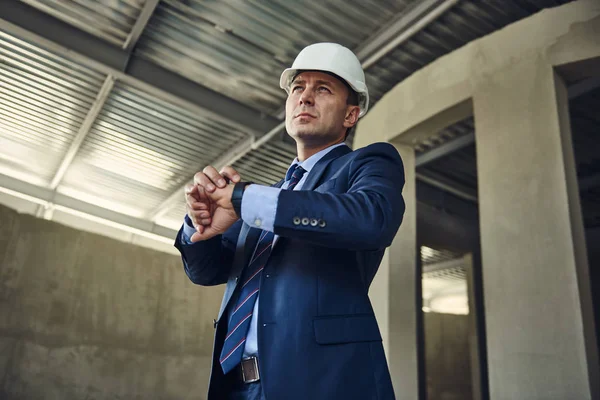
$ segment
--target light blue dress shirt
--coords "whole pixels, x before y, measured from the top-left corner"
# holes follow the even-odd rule
[[[318,161],[335,148],[341,146],[345,146],[344,142],[324,149],[301,162],[296,157],[290,166],[286,175],[286,180],[281,188],[276,188],[253,184],[247,187],[244,193],[242,201],[242,220],[252,227],[272,232],[274,228],[275,216],[277,208],[278,199],[280,191],[286,189],[289,184],[290,169],[297,164],[301,166],[307,171],[293,190],[301,190],[303,185],[311,171]],[[258,354],[257,339],[257,315],[258,311],[259,297],[257,297],[249,329],[244,348],[243,357],[255,356]],[[190,237],[195,233],[195,229],[186,222],[183,225],[183,239],[188,243]],[[274,235],[273,247],[276,243],[279,235]]]

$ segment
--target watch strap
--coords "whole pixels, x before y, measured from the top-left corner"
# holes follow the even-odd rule
[[[242,209],[241,211],[243,195],[245,187],[253,183],[254,182],[239,182],[235,184],[232,194],[231,202],[235,212],[241,219],[242,213]]]

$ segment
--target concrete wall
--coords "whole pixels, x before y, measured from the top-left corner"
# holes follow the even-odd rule
[[[212,319],[218,311],[222,289],[196,287],[185,277],[179,257],[123,243],[94,234],[83,232],[28,215],[22,215],[0,205],[0,399],[7,399],[205,399],[213,335]]]
[[[424,313],[425,349],[425,363],[427,390],[427,400],[465,400],[472,399],[472,390],[470,356],[468,316],[464,315],[441,314],[435,313]]]

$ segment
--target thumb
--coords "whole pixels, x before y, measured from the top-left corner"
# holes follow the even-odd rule
[[[194,243],[197,242],[207,240],[212,238],[216,236],[217,232],[209,226],[204,226],[201,232],[196,231],[190,238],[190,241]]]

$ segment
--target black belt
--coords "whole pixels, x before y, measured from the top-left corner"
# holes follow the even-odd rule
[[[232,379],[237,382],[246,384],[249,383],[258,382],[260,379],[259,366],[257,357],[249,357],[243,359],[240,364],[233,368],[227,375]]]

